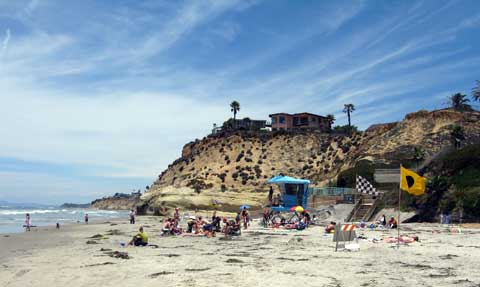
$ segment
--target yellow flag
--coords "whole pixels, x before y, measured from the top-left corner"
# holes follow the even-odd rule
[[[425,178],[410,170],[405,168],[401,167],[401,179],[400,188],[405,191],[413,195],[420,195],[425,193],[426,180]]]

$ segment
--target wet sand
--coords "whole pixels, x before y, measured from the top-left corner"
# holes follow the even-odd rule
[[[261,228],[254,222],[251,229],[243,232],[241,236],[226,241],[221,234],[214,238],[198,237],[159,237],[161,225],[158,217],[139,217],[137,224],[131,225],[124,221],[117,221],[87,225],[73,225],[57,230],[51,228],[19,234],[0,235],[0,286],[189,286],[419,286],[479,286],[480,275],[477,271],[480,263],[480,229],[469,226],[461,229],[461,234],[457,233],[455,227],[448,227],[435,224],[404,224],[402,234],[418,235],[421,241],[395,249],[396,245],[384,242],[372,243],[371,238],[379,239],[396,235],[396,230],[358,230],[356,234],[363,234],[368,240],[359,240],[360,252],[343,251],[335,252],[331,234],[324,234],[323,227],[314,227],[304,231],[269,230]],[[120,243],[128,241],[140,225],[144,225],[152,243],[159,247],[121,247]],[[129,259],[115,257],[115,251],[127,252]],[[91,239],[96,234],[104,235],[101,239]]]

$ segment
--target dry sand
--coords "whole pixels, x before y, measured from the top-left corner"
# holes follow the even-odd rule
[[[0,235],[0,286],[103,286],[291,286],[480,286],[480,275],[477,271],[480,261],[480,230],[470,226],[461,229],[461,234],[449,232],[449,227],[432,224],[404,224],[404,234],[412,234],[420,237],[421,242],[403,246],[398,250],[391,244],[383,242],[376,243],[366,240],[359,240],[360,252],[335,251],[331,235],[325,235],[322,227],[314,227],[304,231],[266,230],[254,222],[251,230],[243,232],[242,236],[227,240],[219,235],[215,238],[181,237],[159,237],[160,223],[157,217],[140,217],[136,225],[131,225],[126,222],[104,223],[63,227],[60,231],[52,228],[20,234]],[[140,225],[144,225],[150,236],[150,242],[160,247],[121,247],[120,242],[127,242]],[[371,239],[394,235],[396,231],[374,231],[366,230],[357,232]],[[128,252],[130,259],[113,258],[108,255],[109,250]],[[85,244],[94,234],[103,234],[109,238],[96,240],[98,244]],[[116,235],[108,235],[112,229]]]

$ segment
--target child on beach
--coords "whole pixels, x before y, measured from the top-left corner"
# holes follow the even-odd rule
[[[89,213],[85,214],[85,224],[88,224],[89,218],[88,214]]]

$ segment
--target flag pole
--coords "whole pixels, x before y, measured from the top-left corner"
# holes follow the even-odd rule
[[[401,180],[402,182],[401,173],[401,165],[400,163],[399,180],[400,178],[399,185],[398,191],[399,189],[398,198],[398,210],[397,235],[397,249],[399,249],[400,245],[400,216],[401,198]]]

